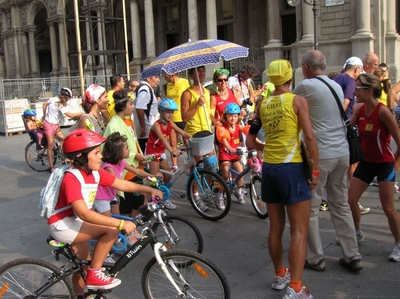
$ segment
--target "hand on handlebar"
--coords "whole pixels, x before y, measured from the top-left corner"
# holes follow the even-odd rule
[[[159,199],[163,199],[163,194],[160,190],[156,189],[152,189],[152,191],[150,193],[152,197],[157,196],[161,198]]]
[[[122,230],[125,235],[129,235],[131,233],[136,229],[136,225],[131,221],[124,221],[124,224]]]
[[[184,152],[180,150],[174,150],[176,151],[171,151],[172,156],[174,157],[178,157]]]

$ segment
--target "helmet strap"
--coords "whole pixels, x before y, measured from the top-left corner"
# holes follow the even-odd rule
[[[167,119],[166,121],[165,119],[161,114],[160,116],[161,122],[165,125],[169,124],[168,123]]]

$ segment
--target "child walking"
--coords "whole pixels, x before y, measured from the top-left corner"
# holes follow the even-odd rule
[[[240,162],[240,156],[236,154],[237,148],[242,145],[241,132],[243,131],[239,124],[240,107],[234,103],[228,103],[225,108],[222,117],[222,126],[216,127],[216,135],[219,142],[219,165],[222,173],[222,177],[225,181],[228,180],[229,174],[229,168],[232,163],[232,168],[238,172],[242,172],[242,166]],[[234,192],[234,195],[237,199],[239,204],[245,204],[244,196],[242,193],[242,187],[238,187]],[[225,209],[224,200],[222,190],[218,193],[217,203],[220,209]],[[238,182],[238,186],[243,186],[243,178]]]
[[[177,157],[181,154],[181,150],[174,150],[170,143],[170,135],[172,130],[186,138],[190,138],[192,136],[178,127],[172,120],[173,113],[178,110],[178,106],[174,100],[168,98],[164,98],[158,103],[158,108],[161,118],[154,123],[149,133],[149,137],[146,146],[146,155],[160,155],[161,159],[160,161],[151,161],[149,164],[151,174],[158,174],[160,167],[165,170],[169,170],[169,164],[165,152],[166,149],[172,156]],[[169,209],[175,209],[176,206],[168,200],[163,203]],[[170,180],[170,176],[164,176],[164,180],[167,182]]]

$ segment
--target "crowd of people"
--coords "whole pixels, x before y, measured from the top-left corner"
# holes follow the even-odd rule
[[[206,155],[214,158],[213,167],[221,169],[223,179],[227,179],[229,166],[241,172],[241,164],[237,149],[242,146],[257,150],[262,168],[262,200],[266,203],[269,216],[268,250],[275,269],[271,285],[276,290],[288,289],[283,299],[314,298],[302,282],[303,268],[324,272],[326,266],[320,234],[318,213],[329,209],[342,254],[338,261],[340,265],[353,271],[360,271],[364,267],[358,245],[366,239],[361,229],[361,214],[369,213],[369,208],[361,206],[359,199],[371,182],[378,184],[380,201],[394,239],[395,247],[389,257],[389,261],[400,262],[400,217],[394,206],[395,175],[400,165],[400,104],[397,99],[400,83],[390,86],[387,64],[379,62],[379,57],[374,53],[367,53],[364,58],[354,57],[347,59],[341,72],[325,75],[326,59],[322,52],[313,49],[303,55],[301,65],[304,79],[292,90],[293,69],[289,61],[282,59],[272,61],[265,72],[270,80],[257,90],[252,79],[260,73],[254,64],[244,65],[238,74],[231,74],[227,69],[216,69],[213,74],[214,93],[203,86],[207,69],[203,66],[188,70],[188,80],[174,75],[165,74],[164,99],[159,96],[160,77],[154,76],[137,81],[129,80],[127,89],[123,77],[119,75],[110,77],[111,91],[96,84],[89,85],[81,101],[85,112],[74,116],[64,106],[73,93],[67,88],[62,88],[59,97],[51,99],[44,105],[43,132],[38,132],[40,138],[46,136],[49,148],[49,162],[52,162],[50,149],[55,137],[63,141],[63,150],[76,172],[67,173],[60,191],[60,198],[56,208],[70,207],[54,216],[48,221],[50,233],[59,240],[71,243],[82,259],[89,256],[87,240],[98,238],[86,282],[90,287],[113,288],[121,282],[117,279],[106,276],[100,268],[120,230],[125,229],[133,242],[140,236],[132,223],[109,217],[112,212],[134,217],[146,199],[145,193],[162,197],[158,190],[141,185],[142,178],[149,175],[161,177],[160,168],[175,173],[178,169],[177,158],[181,153],[179,146],[188,144],[189,139],[215,135],[215,148]],[[338,98],[352,126],[357,126],[365,159],[350,166],[346,128],[335,98]],[[70,117],[78,117],[77,129],[64,138],[58,124],[59,111]],[[285,226],[286,214],[290,225],[290,239],[288,265],[284,262],[282,238]],[[312,174],[308,177],[303,167],[302,142],[307,149],[313,162]],[[239,204],[245,204],[245,192],[240,188],[233,193]],[[26,111],[26,123],[32,125],[32,130],[38,130],[31,111]],[[225,209],[222,190],[215,197],[217,208]],[[203,211],[208,209],[194,189],[194,200]],[[82,290],[84,283],[77,275],[73,280],[76,290]],[[87,192],[86,185],[99,185],[97,196]],[[162,162],[154,161],[148,162],[148,155],[163,156]],[[175,209],[176,205],[169,200],[165,204],[168,209]],[[396,152],[390,148],[392,137],[397,146]],[[77,187],[66,188],[67,183]],[[196,162],[203,157],[195,156]],[[144,170],[148,165],[150,174]]]

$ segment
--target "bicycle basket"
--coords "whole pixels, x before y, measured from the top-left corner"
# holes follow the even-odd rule
[[[199,137],[197,138],[193,137],[189,139],[190,146],[191,150],[191,154],[194,156],[203,156],[210,153],[214,151],[214,134],[204,137]]]

